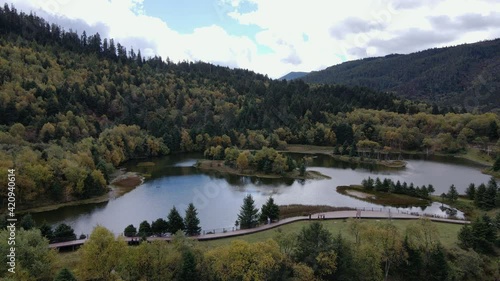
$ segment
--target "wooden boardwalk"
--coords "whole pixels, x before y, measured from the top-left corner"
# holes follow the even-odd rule
[[[351,210],[347,211],[338,211],[319,213],[308,216],[302,216],[283,219],[274,223],[262,225],[255,228],[224,232],[222,233],[207,234],[191,237],[200,241],[220,239],[245,235],[264,231],[282,226],[294,222],[308,220],[327,220],[338,219],[355,218],[357,214],[357,210]],[[434,217],[420,216],[409,214],[393,212],[367,211],[361,210],[360,214],[361,218],[374,219],[414,219],[427,218],[432,221],[439,222],[461,224],[466,224],[470,223],[469,221],[440,218]],[[81,239],[72,241],[49,244],[49,248],[74,248],[84,244],[88,239]],[[147,240],[150,241],[160,240],[165,241],[170,241],[173,237],[148,237]],[[142,237],[122,237],[126,241],[140,241]]]

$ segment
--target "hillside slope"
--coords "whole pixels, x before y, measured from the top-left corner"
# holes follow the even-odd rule
[[[313,72],[301,79],[309,83],[354,85],[370,87],[377,90],[393,92],[400,96],[416,100],[420,99],[448,106],[456,106],[465,105],[468,109],[477,108],[486,111],[500,107],[500,39],[494,40],[443,48],[436,48],[405,55],[389,55],[384,57],[368,58],[344,63],[326,68],[325,70]]]
[[[284,80],[291,81],[289,80],[300,79],[310,73],[308,72],[291,72],[287,74],[278,79],[279,80]]]

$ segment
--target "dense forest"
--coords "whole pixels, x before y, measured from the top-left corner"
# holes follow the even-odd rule
[[[14,166],[19,172],[17,179],[19,203],[27,208],[33,201],[58,202],[90,197],[105,193],[109,177],[115,167],[130,159],[163,155],[171,152],[202,151],[213,146],[259,149],[263,147],[283,148],[288,143],[322,145],[369,144],[372,149],[399,150],[426,150],[450,152],[464,151],[471,144],[489,147],[498,140],[500,119],[494,114],[475,115],[467,113],[464,107],[447,107],[397,98],[393,95],[374,91],[367,88],[336,85],[311,86],[301,81],[290,82],[274,80],[247,70],[232,69],[201,62],[174,62],[160,57],[144,58],[138,50],[128,49],[111,39],[68,31],[32,14],[26,14],[6,5],[0,11],[0,110],[4,113],[0,117],[0,161],[1,173]],[[6,184],[6,176],[1,176],[0,184]]]
[[[394,93],[402,97],[449,105],[464,106],[470,111],[475,109],[483,112],[500,109],[500,39],[494,40],[443,48],[436,48],[405,55],[396,54],[347,62],[327,68],[321,71],[312,72],[301,79],[309,83],[338,84],[357,86],[364,86],[381,91]]]

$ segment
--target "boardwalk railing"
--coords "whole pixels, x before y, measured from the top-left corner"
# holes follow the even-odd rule
[[[311,216],[301,216],[283,219],[277,222],[269,224],[264,224],[254,228],[248,229],[237,229],[237,227],[233,227],[213,229],[204,230],[200,236],[191,237],[200,241],[226,238],[250,234],[275,228],[286,224],[304,220],[324,220],[353,218],[359,215],[361,218],[382,219],[418,219],[427,216],[430,220],[440,222],[466,224],[471,222],[463,220],[444,218],[438,216],[414,212],[409,212],[387,208],[367,207],[362,207],[355,210],[347,211],[335,211],[312,214]],[[66,248],[68,247],[75,248],[85,243],[88,239],[77,240],[59,243],[50,244],[49,247],[54,248]],[[166,237],[147,237],[148,241],[157,240],[170,241],[172,236]],[[126,242],[138,242],[142,239],[139,237],[123,237]],[[122,234],[117,236],[123,236]]]

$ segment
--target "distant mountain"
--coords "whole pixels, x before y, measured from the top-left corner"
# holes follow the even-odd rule
[[[291,72],[278,79],[279,80],[286,80],[288,81],[301,78],[310,73],[308,72]]]
[[[468,109],[477,108],[486,111],[500,108],[500,39],[495,40],[442,48],[436,48],[405,55],[394,54],[383,57],[368,58],[344,63],[327,68],[321,71],[312,72],[302,78],[305,82],[325,84],[342,84],[354,86],[366,86],[377,90],[391,92],[403,97],[427,101],[449,106],[465,105]]]

